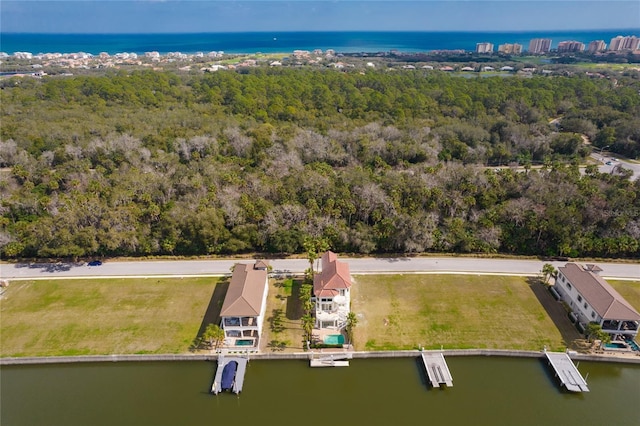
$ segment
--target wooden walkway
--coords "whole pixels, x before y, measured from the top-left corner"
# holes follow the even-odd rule
[[[555,371],[555,375],[560,379],[562,385],[568,390],[574,392],[589,392],[586,381],[582,376],[567,353],[561,352],[544,352],[550,364]]]
[[[222,373],[226,364],[232,361],[234,361],[238,363],[234,382],[232,392],[238,394],[242,391],[245,373],[248,361],[248,358],[238,357],[226,357],[223,355],[219,355],[217,368],[211,390],[212,393],[217,394],[222,391],[222,386],[221,382],[222,378]]]
[[[452,377],[444,357],[442,353],[422,353],[421,357],[431,384],[434,387],[438,387],[444,384],[449,387],[453,387]]]

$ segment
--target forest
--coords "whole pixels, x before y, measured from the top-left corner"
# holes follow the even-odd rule
[[[0,253],[3,258],[73,258],[163,255],[220,255],[256,252],[278,254],[301,253],[310,241],[323,241],[335,251],[362,254],[444,252],[449,253],[487,253],[579,257],[637,257],[640,253],[640,183],[624,171],[605,175],[589,162],[589,153],[607,150],[632,159],[640,156],[640,73],[628,71],[613,78],[594,78],[584,75],[464,78],[437,71],[294,69],[260,67],[200,74],[162,71],[108,71],[103,75],[2,79],[0,83]]]

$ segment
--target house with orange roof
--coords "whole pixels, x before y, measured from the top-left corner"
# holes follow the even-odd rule
[[[263,261],[258,261],[254,264],[235,264],[230,283],[221,310],[221,326],[225,335],[223,346],[227,348],[257,350],[264,320],[266,308],[266,302],[268,291],[268,264]]]
[[[352,283],[348,264],[337,260],[337,255],[330,251],[326,251],[321,258],[321,272],[314,275],[313,286],[313,300],[315,304],[315,327],[319,329],[329,328],[339,330],[345,327],[348,314],[350,310],[350,290]]]
[[[588,323],[592,322],[601,325],[602,330],[610,334],[613,340],[632,340],[637,336],[640,323],[640,314],[608,283],[598,274],[603,270],[595,264],[580,265],[573,263],[568,263],[563,267],[558,268],[558,276],[553,287],[560,297],[572,310],[570,317],[576,322],[579,329],[584,332]]]

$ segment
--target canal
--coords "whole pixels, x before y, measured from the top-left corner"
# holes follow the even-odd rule
[[[215,370],[215,362],[138,362],[2,366],[0,370],[1,411],[0,424],[10,426],[143,425],[284,425],[390,425],[397,426],[417,424],[448,425],[526,425],[559,424],[564,426],[615,425],[640,425],[640,365],[583,362],[578,366],[583,376],[588,373],[589,393],[571,394],[562,391],[543,360],[499,357],[447,357],[455,387],[442,390],[427,387],[422,367],[415,359],[354,359],[348,368],[309,368],[308,361],[290,360],[250,361],[242,394],[238,397],[231,394],[210,395],[209,391]]]

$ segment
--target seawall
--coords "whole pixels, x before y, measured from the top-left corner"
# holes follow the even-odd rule
[[[78,363],[110,362],[199,361],[216,361],[220,354],[212,353],[208,354],[138,354],[91,355],[69,356],[31,357],[15,357],[0,358],[0,365],[28,365]],[[377,351],[355,352],[333,351],[321,351],[290,353],[265,353],[249,354],[250,360],[305,360],[310,359],[312,355],[319,356],[326,356],[332,354],[351,354],[353,359],[384,358],[405,358],[418,357],[422,351],[417,350],[395,351]],[[442,352],[446,357],[457,356],[482,356],[532,358],[544,358],[544,352],[536,351],[503,350],[493,349],[465,349],[461,350],[423,351],[427,352]],[[640,355],[634,356],[627,356],[596,354],[584,354],[569,352],[570,357],[574,360],[581,361],[606,362],[630,364],[640,364]],[[229,355],[238,356],[242,354],[230,353]]]

